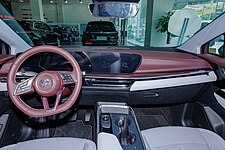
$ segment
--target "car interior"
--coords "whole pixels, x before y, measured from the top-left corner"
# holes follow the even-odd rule
[[[95,39],[100,44],[96,46],[83,46],[81,40],[79,46],[69,45],[52,46],[47,44],[35,46],[24,30],[22,34],[22,28],[16,23],[16,19],[7,11],[7,7],[1,2],[0,7],[0,129],[0,150],[47,150],[51,149],[58,150],[176,150],[225,150],[225,63],[224,38],[225,27],[221,26],[221,22],[225,22],[225,13],[221,14],[212,22],[192,35],[189,40],[177,46],[157,47],[123,45],[125,39],[129,34],[121,32],[122,42],[115,45],[102,45],[101,40],[110,41],[101,31],[91,36],[93,40],[97,36],[103,36]],[[141,11],[140,0],[125,0],[121,1],[101,0],[92,0],[89,5],[90,13],[95,17],[130,18],[134,17]],[[188,21],[195,25],[197,19],[193,20],[185,18],[182,25],[189,30]],[[186,34],[182,27],[181,33]],[[11,24],[16,24],[12,27]]]

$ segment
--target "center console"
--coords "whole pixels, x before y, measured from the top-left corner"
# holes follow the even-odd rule
[[[123,103],[104,103],[99,102],[97,105],[97,132],[100,136],[103,132],[104,134],[104,138],[103,138],[99,136],[98,139],[98,149],[99,150],[106,148],[110,150],[112,149],[115,150],[119,149],[112,148],[110,148],[110,146],[113,142],[115,146],[116,145],[119,145],[120,149],[127,150],[146,150],[146,149],[136,118],[134,113],[131,107],[125,105],[127,104]],[[99,144],[100,143],[104,143],[106,144],[108,142],[102,142],[101,140],[107,141],[108,137],[112,143],[110,145],[105,145]]]

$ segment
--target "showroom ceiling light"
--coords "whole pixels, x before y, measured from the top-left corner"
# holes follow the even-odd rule
[[[67,4],[69,2],[67,0],[63,0],[65,1],[63,2]]]
[[[22,3],[25,1],[23,0],[18,0]]]
[[[49,0],[50,3],[54,3],[54,1],[53,0]]]
[[[80,1],[78,2],[82,4],[82,0],[78,0]]]

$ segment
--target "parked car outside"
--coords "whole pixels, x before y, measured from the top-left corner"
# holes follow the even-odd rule
[[[113,23],[109,21],[90,21],[87,26],[85,31],[83,32],[82,43],[84,45],[118,45],[118,32],[117,32],[115,27]]]
[[[60,35],[59,36],[60,43],[68,43],[75,42],[76,37],[74,33],[76,31],[72,31],[71,28],[67,27],[58,27],[60,26],[56,27],[52,30]]]
[[[17,20],[17,21],[25,31],[31,39],[32,40],[34,45],[36,46],[39,45],[56,45],[56,46],[60,45],[59,36],[57,33],[53,32],[51,28],[45,23],[42,21],[24,20]]]

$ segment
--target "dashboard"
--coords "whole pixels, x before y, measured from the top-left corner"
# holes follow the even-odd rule
[[[102,101],[121,102],[125,102],[131,105],[156,104],[166,104],[187,102],[193,98],[202,88],[206,84],[217,80],[216,76],[208,62],[192,54],[181,52],[173,52],[150,50],[112,50],[108,49],[94,50],[76,50],[70,49],[69,51],[77,61],[83,73],[83,81],[82,90],[79,99],[79,105],[92,105],[97,102]],[[64,70],[68,71],[72,69],[69,63],[61,56],[51,53],[38,53],[23,63],[21,70],[22,70],[26,73],[21,74],[22,78],[30,76],[25,72],[31,72],[38,73],[45,70],[58,70],[62,71]],[[13,61],[4,64],[0,71],[0,75],[7,74],[7,69]],[[35,101],[30,100],[32,104]],[[29,103],[28,99],[25,101]]]

